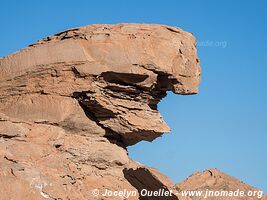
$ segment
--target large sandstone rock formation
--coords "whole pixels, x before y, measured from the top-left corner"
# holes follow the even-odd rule
[[[159,25],[131,24],[119,24],[117,25],[92,25],[68,30],[43,39],[18,52],[0,58],[0,182],[1,200],[48,199],[76,200],[107,199],[177,199],[180,194],[167,197],[140,197],[141,189],[171,191],[175,193],[179,191],[169,179],[156,170],[144,166],[130,159],[127,154],[127,146],[132,145],[142,140],[151,141],[169,131],[169,127],[165,123],[157,110],[157,104],[165,95],[168,90],[178,94],[197,94],[200,75],[199,61],[197,56],[195,39],[191,34],[174,27]],[[125,189],[136,192],[136,196],[132,196],[128,198],[118,197],[105,197],[94,193],[104,193],[106,189],[113,191]]]

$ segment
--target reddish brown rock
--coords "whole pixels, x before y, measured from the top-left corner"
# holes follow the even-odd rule
[[[200,69],[196,51],[194,37],[178,28],[161,25],[131,24],[120,24],[116,25],[92,25],[68,30],[43,39],[20,51],[0,59],[0,159],[1,199],[118,199],[118,197],[94,197],[92,191],[98,188],[100,193],[104,193],[106,189],[115,191],[126,189],[137,194],[127,199],[139,199],[140,188],[136,184],[141,180],[144,187],[151,190],[164,189],[170,191],[175,188],[168,178],[156,171],[148,168],[129,159],[126,147],[142,140],[150,141],[169,131],[169,127],[165,123],[157,110],[157,103],[166,95],[166,91],[170,90],[179,94],[193,94],[197,92],[200,74]],[[178,199],[174,195],[170,199]]]
[[[93,123],[84,118],[84,113],[78,107],[82,108],[101,128],[106,130],[112,136],[119,136],[124,144],[131,145],[141,140],[151,141],[163,133],[168,132],[169,128],[162,119],[156,108],[158,103],[166,94],[167,89],[179,94],[196,94],[199,81],[200,71],[195,45],[195,41],[192,35],[177,28],[160,25],[130,24],[118,25],[92,25],[69,30],[43,39],[16,53],[6,56],[0,60],[1,102],[0,111],[8,116],[27,121],[44,121],[48,123],[62,123],[67,126],[72,125],[77,126],[82,124],[92,130],[98,130],[101,135],[99,127],[93,129]]]
[[[1,200],[21,200],[50,199],[54,200],[123,199],[179,199],[191,199],[173,194],[178,192],[171,181],[155,169],[148,168],[130,159],[127,152],[127,146],[132,145],[142,140],[151,141],[169,131],[169,127],[165,123],[157,110],[157,104],[166,94],[168,90],[178,94],[197,94],[200,75],[200,69],[195,46],[195,40],[192,34],[185,32],[178,28],[161,25],[131,24],[119,24],[117,25],[92,25],[68,30],[43,39],[18,52],[0,58],[0,184]],[[172,193],[170,197],[143,197],[141,193],[143,188],[151,191],[162,190]],[[124,197],[105,197],[101,195],[107,190],[114,191],[122,190],[133,191],[132,196],[123,193]],[[100,192],[97,197],[94,192]]]
[[[225,200],[223,199],[232,200],[254,200],[258,199],[262,200],[266,200],[267,198],[262,191],[258,189],[248,185],[216,169],[211,169],[195,173],[182,182],[177,184],[176,183],[176,188],[179,192],[182,197],[183,192],[186,195],[185,191],[191,191],[196,192],[189,196],[194,200],[205,200],[203,199],[212,200]]]

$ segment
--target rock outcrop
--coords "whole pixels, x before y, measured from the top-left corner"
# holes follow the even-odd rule
[[[129,24],[127,25],[94,25],[73,29],[45,38],[16,53],[7,56],[0,60],[1,102],[0,111],[10,117],[30,122],[56,124],[60,127],[87,135],[95,134],[112,138],[126,145],[131,145],[142,140],[151,141],[169,129],[157,111],[157,104],[166,94],[167,89],[179,94],[196,94],[199,81],[200,71],[195,45],[195,41],[192,35],[177,28],[158,25],[145,25]]]
[[[88,199],[178,199],[180,194],[174,184],[165,176],[156,170],[142,165],[130,159],[127,153],[127,146],[132,145],[142,140],[151,141],[169,131],[169,127],[165,123],[157,110],[157,104],[166,95],[166,91],[184,95],[197,93],[200,76],[199,60],[197,56],[195,39],[191,34],[174,27],[159,25],[133,24],[120,24],[116,25],[92,25],[68,30],[43,39],[15,53],[0,58],[0,182],[1,200],[48,199],[77,200]],[[141,195],[142,187],[152,191],[157,190],[172,192],[171,196],[148,197]],[[124,194],[120,196],[103,196],[106,190],[115,191],[122,190],[133,191],[132,195]]]
[[[204,199],[211,200],[251,200],[258,199],[266,200],[267,198],[266,196],[264,196],[262,191],[258,189],[248,185],[222,172],[217,169],[210,169],[202,172],[195,173],[182,182],[177,184],[176,183],[176,188],[179,193],[182,193],[182,191],[194,191],[195,195],[190,196],[192,200],[200,200]]]

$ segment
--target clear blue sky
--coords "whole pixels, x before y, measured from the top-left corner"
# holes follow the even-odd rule
[[[178,1],[144,1],[118,1],[90,1],[68,0],[62,1],[48,0],[44,1],[30,0],[21,1],[1,0],[1,6],[0,57],[18,50],[39,39],[51,34],[73,27],[94,23],[115,23],[128,22],[159,23],[178,26],[187,31],[193,32],[199,42],[198,50],[203,72],[200,93],[194,96],[182,96],[170,94],[160,104],[159,109],[165,120],[172,129],[171,133],[151,143],[144,142],[129,148],[130,156],[146,165],[157,168],[177,182],[182,180],[195,171],[216,167],[223,171],[267,192],[267,95],[266,91],[267,81],[267,11],[267,4],[265,0],[249,1],[232,1],[228,0],[220,1]]]

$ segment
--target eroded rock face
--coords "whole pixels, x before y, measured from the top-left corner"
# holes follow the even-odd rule
[[[156,171],[133,161],[128,157],[126,147],[142,140],[151,141],[170,130],[157,111],[157,104],[166,94],[168,90],[178,94],[192,94],[197,93],[200,75],[199,62],[197,56],[194,37],[178,28],[160,25],[132,24],[119,24],[117,25],[92,25],[68,30],[43,39],[20,51],[0,59],[0,163],[0,179],[2,199],[94,199],[118,199],[118,197],[97,197],[92,194],[92,189],[99,189],[100,193],[104,193],[106,189],[115,191],[124,189],[136,192],[135,196],[126,199],[139,199],[140,189],[136,184],[141,181],[144,186],[149,189],[158,189],[175,190],[174,186],[168,178]],[[178,199],[175,195],[169,199]]]
[[[159,25],[131,24],[117,25],[92,25],[69,30],[43,39],[16,53],[8,55],[0,60],[1,102],[0,111],[8,116],[21,120],[35,122],[56,123],[71,129],[87,126],[90,134],[92,129],[102,135],[104,129],[108,137],[114,137],[125,145],[131,145],[142,140],[151,141],[165,132],[169,132],[169,127],[165,124],[157,110],[157,104],[166,94],[167,89],[179,94],[193,94],[197,92],[200,74],[200,69],[195,46],[195,41],[192,35],[177,28]],[[93,122],[87,122],[89,117]],[[97,123],[96,129],[92,128]]]
[[[142,140],[151,141],[169,131],[169,127],[165,123],[157,110],[157,104],[166,94],[168,90],[178,94],[197,94],[200,75],[200,69],[196,51],[194,37],[178,28],[161,25],[131,24],[119,24],[117,25],[92,25],[68,30],[43,39],[18,52],[0,58],[0,184],[1,200],[48,199],[76,200],[101,199],[179,199],[191,199],[181,197],[175,185],[165,176],[156,170],[149,168],[130,159],[127,152],[127,146],[132,145]],[[142,188],[150,190],[167,190],[178,194],[168,197],[144,197],[140,196]],[[122,197],[94,195],[94,189],[98,189],[100,194],[104,194],[106,190],[116,191],[121,190],[133,191],[136,195]]]

